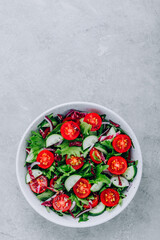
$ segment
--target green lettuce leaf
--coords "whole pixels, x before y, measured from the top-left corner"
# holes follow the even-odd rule
[[[81,132],[84,136],[89,135],[90,131],[92,127],[93,126],[83,121],[81,121],[80,126]]]

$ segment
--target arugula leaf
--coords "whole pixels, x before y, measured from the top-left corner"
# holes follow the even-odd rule
[[[72,202],[75,201],[78,208],[79,207],[82,211],[83,207],[83,206],[79,200],[77,196],[72,193],[71,194],[70,198]]]
[[[81,216],[80,214],[79,221],[79,222],[86,221],[90,220],[88,218],[88,212],[87,212],[83,214]]]
[[[99,176],[101,172],[108,168],[108,165],[102,165],[100,164],[96,166],[96,175]]]
[[[50,132],[47,136],[47,137],[53,134],[61,132],[60,131],[60,129],[62,125],[62,123],[58,124],[52,131],[53,132]]]
[[[106,175],[100,174],[97,176],[96,175],[96,179],[92,180],[90,180],[90,183],[95,183],[102,182],[107,184],[108,186],[110,184],[110,180]]]
[[[53,174],[55,170],[55,166],[53,165],[52,164],[49,168],[42,171],[43,172],[43,176],[44,175],[49,179],[53,178],[52,177],[52,172]]]
[[[71,172],[73,171],[73,168],[69,165],[62,165],[58,167],[57,166],[57,170],[62,173]]]
[[[84,136],[89,135],[90,131],[92,127],[93,126],[83,121],[80,122],[80,127],[81,131]]]
[[[100,143],[110,149],[114,149],[113,148],[111,141],[105,140]]]
[[[37,198],[41,201],[44,201],[53,196],[54,194],[56,194],[51,191],[47,189],[46,190],[46,191],[38,195],[37,194]]]
[[[112,206],[114,207],[106,207],[106,211],[110,212],[111,211],[117,206]]]
[[[32,134],[28,142],[29,144],[29,146],[32,150],[34,154],[38,154],[37,153],[40,149],[45,147],[45,138],[44,140],[40,133],[35,131],[31,131],[31,135]]]

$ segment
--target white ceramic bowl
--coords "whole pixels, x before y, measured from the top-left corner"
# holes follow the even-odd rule
[[[142,172],[142,157],[140,147],[137,139],[134,133],[127,123],[122,119],[119,115],[105,107],[98,105],[94,103],[82,102],[72,102],[70,103],[62,104],[54,107],[46,111],[36,118],[30,125],[25,132],[20,142],[17,153],[16,162],[16,171],[19,184],[21,190],[26,199],[35,211],[48,220],[54,223],[65,226],[70,227],[78,227],[80,228],[94,226],[106,222],[114,217],[120,213],[126,208],[133,198],[139,186],[141,178]],[[31,130],[35,130],[38,124],[43,120],[44,116],[48,114],[53,113],[53,115],[66,113],[70,109],[76,109],[82,111],[96,112],[100,114],[106,114],[108,119],[110,119],[120,124],[122,128],[127,132],[132,139],[135,147],[132,152],[132,159],[138,159],[138,171],[136,176],[131,187],[127,193],[127,197],[123,201],[122,206],[117,206],[113,211],[109,212],[106,211],[102,214],[98,216],[94,217],[90,216],[88,221],[79,223],[77,219],[74,219],[70,216],[66,216],[60,217],[55,213],[51,211],[48,213],[45,207],[41,206],[40,202],[32,192],[29,187],[25,182],[25,177],[27,169],[24,166],[25,160],[25,156],[26,140],[29,138]]]

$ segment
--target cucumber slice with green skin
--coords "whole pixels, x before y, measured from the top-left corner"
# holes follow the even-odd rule
[[[48,147],[61,141],[62,139],[63,141],[63,137],[59,134],[51,134],[53,135],[49,135],[46,140],[46,147]]]
[[[68,177],[65,182],[64,185],[68,192],[71,190],[76,183],[81,177],[81,175],[72,175]]]
[[[103,187],[104,183],[103,182],[99,182],[94,184],[93,184],[90,190],[93,192],[97,192],[98,191]]]
[[[101,152],[105,154],[107,154],[107,152],[105,148],[105,147],[98,143],[97,144],[96,143],[94,147]]]
[[[111,127],[111,128],[107,134],[107,136],[111,136],[110,135],[112,136],[113,134],[113,138],[111,139],[107,139],[107,141],[112,141],[115,136],[116,136],[116,132],[114,128],[115,127]]]
[[[134,164],[133,166],[128,167],[126,171],[124,171],[126,172],[121,175],[124,177],[126,177],[124,178],[130,181],[134,179],[133,178],[136,176],[137,172],[137,168]]]
[[[34,159],[34,157],[33,150],[31,149],[26,159],[27,164],[28,163],[32,163]]]
[[[90,215],[95,216],[102,214],[105,210],[106,207],[101,201],[97,206],[90,210],[89,213]]]
[[[111,178],[111,182],[115,187],[122,188],[130,186],[129,185],[129,184],[128,180],[123,177],[120,176],[120,178],[122,185],[119,184],[119,181],[118,176],[114,176]]]
[[[98,141],[98,137],[94,135],[93,135],[86,137],[83,141],[82,146],[83,144],[83,150],[84,150],[96,143]]]
[[[42,175],[42,171],[37,169],[33,169],[32,172],[33,176],[36,178],[41,175]],[[29,173],[27,172],[25,179],[26,183],[29,183],[31,180]]]

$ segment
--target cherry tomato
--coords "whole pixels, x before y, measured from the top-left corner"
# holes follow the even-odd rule
[[[36,181],[31,181],[29,184],[30,187],[32,191],[39,194],[40,193],[44,192],[46,190],[48,182],[47,184],[47,178],[44,176],[43,175],[39,176],[39,177],[34,180]]]
[[[102,191],[100,196],[101,202],[105,205],[109,207],[112,207],[118,204],[120,197],[119,198],[119,193],[115,190],[111,188],[108,188]]]
[[[84,122],[88,123],[88,124],[92,125],[91,131],[96,131],[100,128],[102,124],[102,120],[100,116],[96,113],[91,113],[87,114],[84,118]]]
[[[99,201],[99,195],[98,194],[94,194],[94,199],[90,200],[89,200],[92,208],[96,207],[98,205]],[[83,205],[83,207],[88,209],[89,207],[90,209],[90,205],[89,204],[87,205]],[[88,199],[87,198],[87,200],[88,200]]]
[[[42,150],[37,156],[37,157],[36,161],[39,162],[40,162],[39,167],[44,169],[48,168],[52,165],[54,161],[54,157],[53,153],[47,150]]]
[[[91,185],[87,179],[81,178],[80,178],[78,182],[77,180],[77,183],[73,186],[73,190],[76,195],[80,198],[85,198],[89,195],[91,191],[90,192]]]
[[[123,157],[119,156],[114,156],[112,157],[108,160],[107,165],[109,165],[108,169],[112,174],[119,175],[123,174],[126,171],[127,167],[127,162]]]
[[[80,128],[77,123],[76,123],[72,121],[68,121],[68,122],[63,123],[63,126],[62,124],[60,131],[61,131],[61,135],[64,136],[62,137],[68,140],[73,140],[77,138],[79,136],[80,132]]]
[[[69,210],[71,206],[71,200],[70,200],[68,195],[64,194],[59,194],[54,198],[53,199],[53,207],[56,211],[60,211],[65,212]]]
[[[102,160],[101,156],[100,151],[93,147],[90,152],[89,154],[91,159],[93,159],[91,160],[97,164],[99,164],[103,161]]]
[[[125,134],[119,134],[119,135],[115,137],[112,143],[113,147],[115,150],[116,151],[120,153],[122,153],[126,152],[130,149],[131,145],[131,141],[130,137]]]
[[[67,154],[66,156],[66,164],[70,165],[71,166],[76,170],[80,169],[84,164],[84,158],[82,157],[77,157],[72,155],[68,160],[67,158]]]

